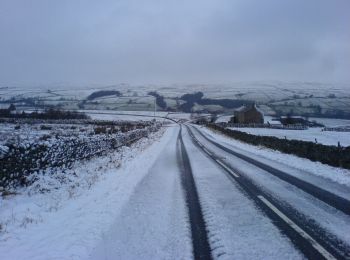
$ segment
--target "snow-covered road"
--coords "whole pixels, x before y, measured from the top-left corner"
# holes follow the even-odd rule
[[[223,259],[301,259],[302,255],[295,249],[290,241],[275,227],[270,219],[262,214],[237,184],[232,183],[221,169],[194,145],[187,131],[184,131],[184,141],[189,154],[192,168],[199,194],[209,234],[210,245],[211,245],[213,257]]]
[[[314,189],[319,189],[322,196],[322,192],[330,192],[341,199],[345,199],[344,203],[349,206],[350,190],[347,186],[334,182],[332,182],[325,178],[306,173],[296,169],[290,172],[291,168],[283,164],[247,151],[239,142],[231,140],[224,142],[218,138],[216,133],[209,131],[204,131],[196,126],[191,132],[204,148],[202,150],[206,153],[208,157],[224,165],[229,173],[233,172],[238,183],[249,184],[253,189],[256,197],[260,198],[262,193],[277,205],[292,219],[310,233],[313,238],[324,244],[327,249],[338,257],[343,257],[349,254],[350,250],[350,219],[347,207],[344,211],[339,210],[335,210],[334,201],[330,201],[324,200],[312,193],[310,194],[309,190],[305,188],[310,181]],[[234,155],[230,151],[238,152],[255,159],[283,170],[298,181],[290,182],[288,178],[282,179],[277,175],[275,175]],[[263,154],[264,150],[259,152]]]
[[[326,251],[319,254],[325,257],[333,254],[337,256],[349,257],[350,247],[350,217],[301,189],[221,149],[207,140],[204,136],[270,165],[284,170],[293,176],[313,183],[338,196],[348,198],[350,191],[346,181],[337,182],[315,174],[306,174],[299,168],[260,155],[233,142],[206,130],[191,127],[191,132],[187,127],[171,124],[166,127],[163,135],[155,135],[148,140],[144,140],[124,151],[120,168],[102,158],[90,161],[80,169],[95,169],[99,176],[95,182],[86,189],[82,188],[76,196],[62,196],[57,190],[50,193],[28,195],[26,190],[20,195],[0,200],[0,217],[5,218],[7,222],[0,221],[5,228],[0,233],[0,259],[193,259],[196,254],[196,239],[207,239],[209,243],[212,259],[302,259],[313,254],[317,249],[315,244]],[[313,233],[306,229],[312,240],[300,237],[292,226],[271,210],[266,210],[267,200],[274,204],[298,224],[299,218],[305,220],[302,227],[309,225],[310,229],[318,229]],[[205,230],[206,234],[196,238],[194,225],[202,225],[195,221],[202,218],[206,225],[199,230]],[[59,201],[54,210],[36,205],[44,201],[44,205]],[[199,197],[199,202],[187,197],[194,191],[189,189],[195,189],[194,195]],[[192,186],[183,182],[192,178],[194,182]],[[184,146],[179,148],[179,131]],[[185,157],[189,160],[187,167],[181,158]],[[197,205],[201,210],[195,209],[193,218],[193,210]],[[260,191],[259,196],[255,196],[256,191]],[[264,195],[265,202],[259,198]],[[236,177],[229,176],[231,171]],[[325,236],[320,240],[320,234]],[[109,157],[121,155],[115,154]]]
[[[98,247],[93,252],[91,259],[171,259],[175,257],[179,259],[188,259],[192,257],[191,249],[191,235],[187,226],[188,221],[180,180],[179,168],[177,163],[176,150],[176,145],[178,130],[179,126],[174,126],[169,129],[171,133],[162,152],[154,163],[136,186],[127,203],[122,209],[114,221],[113,225],[104,236]]]

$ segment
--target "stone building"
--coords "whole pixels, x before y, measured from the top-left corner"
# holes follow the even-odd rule
[[[264,122],[264,117],[262,112],[257,108],[255,104],[251,104],[253,105],[243,106],[238,109],[234,111],[233,123],[246,124],[263,124]]]

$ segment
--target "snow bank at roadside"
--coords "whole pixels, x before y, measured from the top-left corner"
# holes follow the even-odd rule
[[[123,147],[120,151],[82,163],[77,163],[70,172],[61,172],[63,180],[59,180],[58,176],[52,177],[41,175],[31,187],[21,189],[18,195],[0,198],[0,259],[83,259],[87,257],[96,244],[101,239],[132,192],[165,147],[172,134],[172,129],[164,132],[164,130],[151,134],[149,138],[142,139],[130,147]],[[146,148],[148,152],[143,152]],[[133,159],[138,156],[137,160]]]
[[[106,259],[104,260],[125,259],[192,259],[192,243],[187,210],[181,183],[179,170],[176,153],[178,131],[173,131],[173,136],[168,141],[166,147],[151,167],[149,168],[147,173],[134,190],[134,192],[120,212],[99,244],[91,255],[91,260]]]
[[[286,165],[287,167],[297,169],[307,174],[324,177],[334,182],[345,185],[350,188],[350,170],[330,166],[323,164],[319,162],[314,162],[307,159],[302,158],[292,155],[282,153],[274,150],[259,146],[255,146],[241,142],[209,129],[202,127],[201,130],[217,141],[236,147],[244,151],[251,153],[255,155],[278,163],[281,165]]]

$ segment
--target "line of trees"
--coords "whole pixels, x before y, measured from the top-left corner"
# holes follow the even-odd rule
[[[115,90],[100,90],[102,91],[98,91],[94,92],[87,97],[87,100],[93,100],[100,97],[109,96],[113,96],[113,95],[117,96],[121,96],[121,93],[119,91]]]
[[[166,109],[167,107],[167,105],[165,101],[163,96],[162,96],[156,92],[154,91],[152,91],[147,94],[153,96],[156,98],[156,102],[157,106],[163,109]]]
[[[226,108],[230,109],[239,107],[245,104],[250,104],[254,103],[252,101],[236,99],[215,99],[203,98],[204,94],[201,92],[195,92],[197,93],[189,94],[185,94],[180,97],[180,99],[186,101],[180,107],[181,110],[185,112],[192,112],[192,109],[195,103],[199,104],[200,105],[219,105],[225,108]]]

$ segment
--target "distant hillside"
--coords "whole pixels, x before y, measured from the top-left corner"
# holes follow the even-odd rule
[[[138,85],[120,84],[105,86],[85,86],[75,87],[71,86],[43,87],[0,87],[0,108],[7,108],[12,102],[19,109],[36,109],[59,108],[68,110],[81,109],[128,111],[150,111],[154,109],[154,96],[156,99],[157,109],[165,111],[204,112],[214,113],[231,112],[235,108],[247,103],[256,102],[266,115],[297,115],[313,117],[325,117],[350,119],[350,84],[334,84],[311,82],[256,81],[258,82],[241,82],[226,84],[181,84],[159,85]]]

